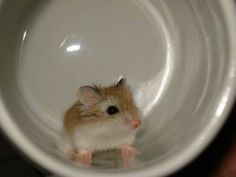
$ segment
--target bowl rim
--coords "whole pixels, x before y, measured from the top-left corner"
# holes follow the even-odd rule
[[[85,169],[80,169],[64,163],[55,159],[54,158],[32,143],[17,126],[17,125],[12,118],[10,113],[5,104],[0,91],[0,127],[11,142],[25,155],[32,160],[38,165],[56,174],[65,176],[69,177],[76,176],[79,174],[84,177],[92,177],[96,175],[98,177],[120,177],[124,175],[127,177],[144,177],[165,176],[170,174],[182,168],[190,162],[206,148],[210,143],[219,131],[225,122],[234,102],[236,93],[236,82],[234,82],[236,75],[236,36],[235,5],[233,0],[218,0],[219,4],[221,5],[226,25],[227,35],[228,33],[229,51],[229,57],[230,61],[229,68],[229,72],[225,79],[226,83],[222,92],[218,97],[221,103],[225,100],[223,104],[224,105],[220,104],[216,107],[224,106],[222,112],[219,116],[215,116],[209,123],[196,139],[196,141],[188,145],[182,152],[159,165],[153,165],[149,166],[144,169],[131,170],[126,172],[116,173],[111,173],[113,172],[108,170],[107,174],[100,171],[93,170],[89,171]],[[0,2],[0,10],[1,8],[1,0]],[[227,88],[231,91],[225,89]]]

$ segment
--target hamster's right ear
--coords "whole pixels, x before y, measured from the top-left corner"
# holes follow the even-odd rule
[[[116,85],[118,87],[127,87],[127,82],[125,78],[121,78]]]
[[[80,100],[82,104],[90,105],[91,104],[96,104],[101,98],[97,91],[96,90],[96,89],[90,86],[82,86],[84,87],[80,87],[78,93],[79,100]]]

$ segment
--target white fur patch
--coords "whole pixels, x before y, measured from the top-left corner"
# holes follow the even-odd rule
[[[76,146],[80,149],[86,149],[92,151],[92,152],[97,151],[101,151],[111,149],[118,149],[122,147],[124,145],[132,145],[135,139],[136,130],[132,129],[129,125],[125,124],[124,120],[120,119],[119,119],[103,124],[102,123],[98,123],[91,125],[83,126],[79,126],[76,131],[74,138],[75,142],[74,142]]]

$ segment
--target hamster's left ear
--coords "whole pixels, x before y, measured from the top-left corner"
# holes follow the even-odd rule
[[[128,88],[128,86],[127,82],[125,78],[122,78],[117,82],[116,87],[124,88]]]

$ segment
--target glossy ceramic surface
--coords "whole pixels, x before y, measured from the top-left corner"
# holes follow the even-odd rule
[[[129,0],[113,1],[101,0],[39,1],[27,0],[22,3],[15,1],[2,1],[0,5],[0,22],[2,26],[0,30],[0,56],[1,60],[0,71],[0,119],[1,127],[13,142],[28,156],[42,166],[61,176],[74,176],[78,175],[87,176],[161,176],[169,174],[185,165],[200,153],[216,134],[226,118],[235,94],[235,31],[233,2],[229,0],[224,1],[216,0],[201,1],[195,0],[184,1],[164,0],[137,1]],[[137,165],[132,169],[125,169],[99,162],[90,169],[76,167],[60,156],[55,148],[55,142],[61,132],[63,113],[76,99],[76,92],[81,85],[97,83],[104,85],[117,81],[121,77],[126,77],[133,91],[136,102],[143,114],[144,120],[144,127],[138,136],[135,146],[142,152],[137,158]]]

